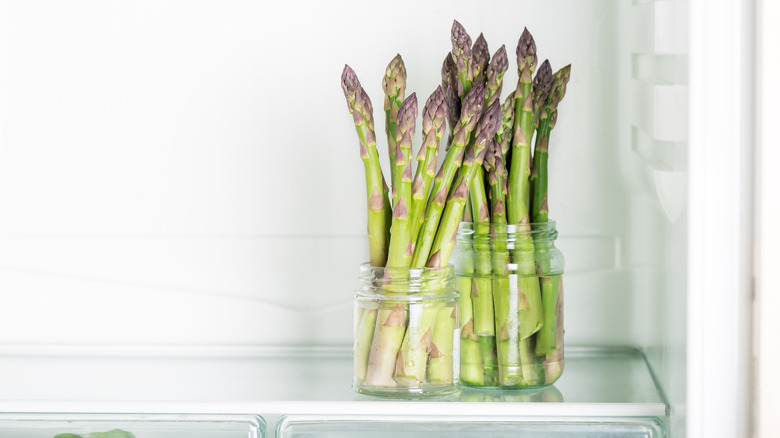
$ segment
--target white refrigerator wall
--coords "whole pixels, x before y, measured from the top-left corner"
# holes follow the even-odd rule
[[[510,60],[503,96],[516,85],[515,46],[524,25],[534,34],[541,60],[548,58],[555,69],[571,62],[572,77],[551,142],[550,208],[560,232],[559,245],[566,257],[566,341],[573,345],[631,345],[645,348],[665,387],[681,382],[684,363],[686,214],[685,159],[685,14],[678,2],[575,1],[494,3],[475,11],[472,1],[392,2],[397,13],[387,14],[387,4],[358,1],[325,2],[173,1],[163,2],[37,1],[0,3],[0,345],[80,345],[351,344],[352,297],[358,264],[367,259],[365,192],[356,136],[338,81],[345,62],[354,68],[374,103],[380,156],[385,157],[381,80],[387,62],[397,53],[403,55],[409,75],[407,93],[417,92],[420,107],[439,83],[441,61],[448,50],[451,21],[456,17],[474,38],[483,31],[492,53],[505,43]]]

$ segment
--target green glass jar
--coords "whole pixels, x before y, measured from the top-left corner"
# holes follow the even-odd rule
[[[564,367],[563,348],[563,283],[564,259],[562,254],[554,245],[557,235],[555,223],[551,222],[514,225],[460,223],[456,247],[452,260],[455,266],[457,289],[460,295],[460,381],[466,385],[488,387],[539,387],[553,384],[561,375]]]
[[[446,395],[459,390],[458,371],[459,360],[457,343],[459,327],[458,297],[455,287],[454,267],[450,266],[442,268],[401,269],[374,267],[362,265],[359,273],[360,287],[355,294],[355,328],[353,352],[354,371],[353,388],[358,392],[372,395],[402,398],[413,398]]]

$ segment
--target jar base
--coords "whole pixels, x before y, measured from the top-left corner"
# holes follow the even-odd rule
[[[384,387],[369,385],[359,382],[353,382],[352,388],[355,392],[366,395],[397,399],[415,399],[441,397],[453,394],[459,391],[459,384],[442,384],[440,385],[427,383],[420,387],[405,387],[401,386],[395,387]]]

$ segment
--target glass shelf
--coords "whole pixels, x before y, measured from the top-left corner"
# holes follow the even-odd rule
[[[440,416],[469,418],[604,417],[665,417],[666,405],[641,352],[631,349],[605,349],[567,348],[566,367],[562,378],[552,387],[542,390],[513,390],[489,391],[467,388],[452,396],[415,402],[379,399],[357,394],[351,390],[352,365],[350,350],[346,348],[152,348],[5,347],[0,350],[0,412],[16,413],[138,413],[247,414],[273,418],[283,415],[356,415]]]

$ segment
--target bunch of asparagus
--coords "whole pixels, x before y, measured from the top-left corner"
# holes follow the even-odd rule
[[[536,45],[529,31],[524,29],[517,47],[518,85],[501,106],[501,124],[489,146],[483,164],[470,186],[470,215],[464,218],[472,223],[472,258],[462,258],[458,286],[461,299],[461,378],[465,383],[490,386],[534,386],[552,383],[562,373],[562,342],[560,276],[550,276],[549,260],[537,256],[534,241],[548,223],[547,169],[549,137],[557,119],[557,108],[565,93],[570,73],[570,64],[553,73],[550,64],[546,59],[537,69]],[[489,62],[486,42],[481,34],[470,49],[470,37],[456,21],[453,27],[453,52],[446,57],[442,71],[442,80],[448,90],[466,90],[483,80],[493,92],[492,98],[498,100],[502,85],[501,78],[507,63],[503,45]],[[502,74],[490,75],[498,69]]]
[[[386,267],[388,272],[412,268],[439,268],[448,266],[461,220],[471,216],[486,224],[502,221],[517,224],[528,224],[531,187],[529,140],[537,124],[541,137],[547,138],[554,124],[557,102],[551,93],[540,95],[531,88],[531,76],[536,65],[535,45],[526,29],[517,52],[521,73],[518,88],[502,106],[499,99],[504,74],[508,66],[506,51],[503,46],[490,58],[486,42],[481,34],[472,47],[470,36],[456,20],[452,28],[452,51],[447,54],[442,70],[442,84],[431,94],[422,110],[422,144],[414,158],[412,150],[418,107],[415,92],[405,98],[406,70],[400,54],[390,61],[383,78],[385,126],[390,164],[391,190],[387,186],[379,163],[372,104],[353,70],[347,64],[342,72],[341,85],[358,134],[360,155],[365,170],[370,264],[377,267]],[[391,302],[377,309],[364,309],[359,315],[355,348],[355,377],[364,384],[376,387],[418,387],[424,384],[452,384],[453,332],[457,316],[452,308],[423,308],[421,312],[409,312],[407,305]],[[569,67],[549,78],[547,87],[559,90],[557,96],[563,97]],[[443,163],[438,167],[439,146],[448,122],[449,132]],[[546,183],[546,170],[542,170],[543,160],[535,174],[539,184]],[[480,308],[494,305],[486,292],[478,298]],[[461,319],[465,324],[460,331],[467,334],[478,319]],[[490,187],[492,210],[487,206],[486,187]],[[469,314],[474,305],[468,292]],[[510,175],[506,179],[506,165],[511,162]],[[476,266],[480,272],[491,267]],[[547,143],[538,141],[545,150]]]

